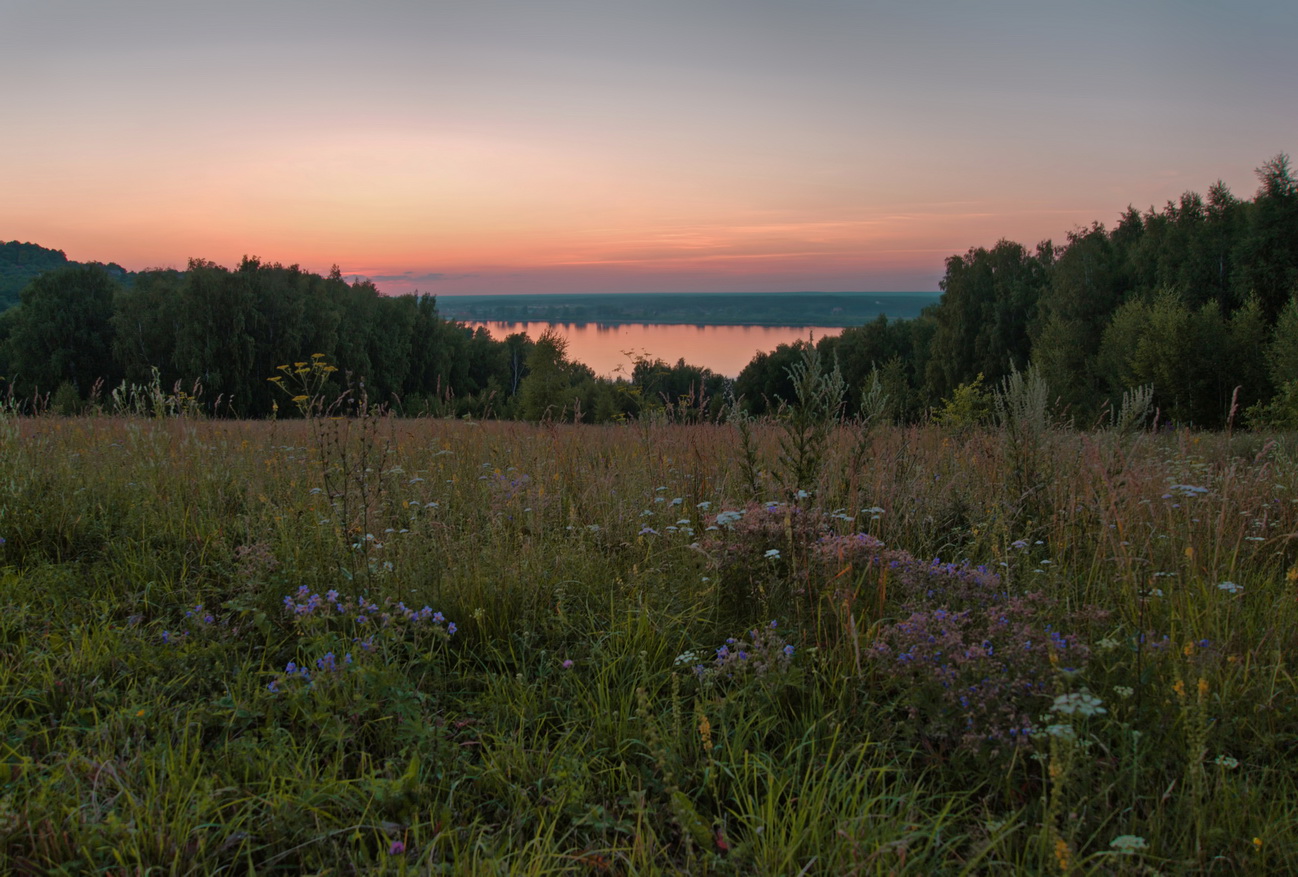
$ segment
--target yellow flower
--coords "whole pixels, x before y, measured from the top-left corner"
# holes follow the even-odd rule
[[[1174,692],[1180,697],[1184,697],[1186,693],[1184,682],[1179,679],[1174,683],[1173,688]]]
[[[145,712],[145,710],[143,709],[139,709],[135,715],[137,716],[135,717],[140,717],[144,716]]]
[[[1263,842],[1261,838],[1255,836],[1252,840],[1254,847],[1259,850],[1263,847]]]
[[[1067,843],[1063,838],[1058,838],[1055,843],[1055,854],[1060,871],[1065,873],[1070,870],[1071,858],[1071,852]]]
[[[703,746],[706,751],[710,751],[713,749],[712,732],[710,721],[706,715],[701,715],[698,728],[699,730]]]

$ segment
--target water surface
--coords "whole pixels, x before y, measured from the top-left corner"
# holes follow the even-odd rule
[[[642,356],[674,364],[682,358],[691,365],[704,366],[721,375],[736,377],[758,352],[773,350],[777,346],[813,336],[818,338],[841,333],[841,328],[809,327],[713,326],[648,324],[599,325],[594,323],[574,324],[538,322],[465,322],[472,327],[484,326],[497,341],[513,333],[524,332],[534,340],[551,327],[568,340],[568,357],[591,367],[598,375],[606,377],[630,376],[635,359]]]

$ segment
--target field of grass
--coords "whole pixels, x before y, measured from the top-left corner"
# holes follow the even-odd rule
[[[1298,543],[1298,467],[1293,436],[1039,432],[886,427],[834,433],[799,494],[780,460],[778,424],[753,424],[746,449],[737,426],[652,424],[598,427],[368,418],[259,422],[42,417],[0,419],[0,854],[4,873],[783,874],[1221,874],[1298,872]]]

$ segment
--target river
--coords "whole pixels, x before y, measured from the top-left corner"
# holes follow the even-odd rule
[[[842,328],[723,325],[716,326],[645,324],[600,325],[592,323],[574,324],[539,322],[465,322],[466,326],[486,328],[496,340],[502,340],[511,333],[524,332],[534,340],[551,327],[568,340],[568,357],[591,367],[598,375],[606,377],[629,376],[636,358],[643,356],[673,364],[683,357],[688,364],[706,367],[721,375],[735,378],[758,352],[773,350],[777,345],[811,337],[841,334]]]

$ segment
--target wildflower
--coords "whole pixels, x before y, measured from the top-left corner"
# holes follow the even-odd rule
[[[1214,759],[1214,763],[1226,769],[1236,769],[1239,765],[1239,761],[1232,756],[1221,754]]]
[[[1217,585],[1218,589],[1231,594],[1235,594],[1242,593],[1243,589],[1242,586],[1230,581],[1223,581]]]
[[[764,556],[769,559],[778,559],[781,555],[779,549],[772,548],[766,551]]]
[[[786,657],[792,657],[795,651],[794,646],[790,644],[784,647],[783,652]]]
[[[568,670],[572,669],[574,666],[574,661],[570,659],[565,659],[561,665],[563,669]]]
[[[1121,835],[1110,841],[1110,847],[1119,852],[1125,854],[1131,854],[1138,850],[1146,849],[1148,845],[1143,837],[1134,835]]]
[[[457,627],[454,623],[450,623],[447,627],[448,634],[455,634],[457,631]]]
[[[1080,692],[1057,696],[1054,700],[1054,704],[1051,708],[1051,712],[1061,714],[1090,716],[1104,714],[1108,711],[1102,707],[1102,700],[1089,692]]]
[[[1255,849],[1259,850],[1263,847],[1263,842],[1261,838],[1256,836],[1252,839],[1252,843]]]
[[[1172,688],[1179,698],[1185,698],[1186,690],[1183,680],[1177,679]]]
[[[1066,841],[1062,838],[1058,838],[1055,843],[1055,854],[1060,871],[1067,874],[1071,869],[1071,851]]]
[[[395,840],[391,842],[388,853],[391,855],[399,855],[404,853],[406,849],[405,844],[399,840]]]

